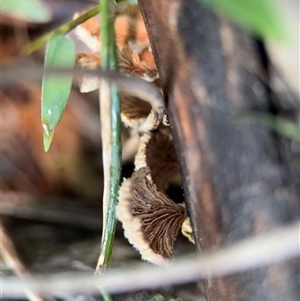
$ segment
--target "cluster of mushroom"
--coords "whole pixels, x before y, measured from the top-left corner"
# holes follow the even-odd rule
[[[135,159],[135,170],[131,177],[122,183],[119,194],[119,202],[116,209],[117,218],[122,222],[126,237],[129,241],[141,254],[143,259],[161,266],[169,263],[173,255],[173,246],[180,229],[193,242],[192,228],[186,211],[185,204],[177,204],[167,197],[165,192],[174,175],[178,174],[178,170],[173,140],[169,126],[164,124],[161,119],[146,130],[143,126],[146,120],[154,123],[155,118],[149,118],[150,114],[162,116],[160,112],[156,112],[146,101],[122,94],[121,99],[121,118],[125,126],[139,134],[139,144]],[[118,50],[119,72],[127,76],[136,77],[159,85],[158,80],[158,75],[144,23],[138,6],[130,6],[117,16],[115,22],[116,42]],[[76,35],[86,43],[95,53],[78,53],[76,62],[79,67],[94,69],[101,65],[101,58],[98,53],[101,41],[99,35],[100,21],[96,17],[79,26],[76,30]],[[98,79],[84,78],[79,82],[80,92],[89,92],[99,87]]]

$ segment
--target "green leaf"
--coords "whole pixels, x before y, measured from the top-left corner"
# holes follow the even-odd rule
[[[42,117],[42,123],[44,131],[44,148],[47,152],[51,143],[54,131],[61,118],[66,106],[70,92],[73,78],[72,74],[64,75],[55,74],[47,72],[47,68],[73,68],[75,60],[75,46],[73,41],[61,35],[59,35],[49,42],[46,49],[45,60],[45,68],[42,86],[42,109],[41,113]]]
[[[211,6],[215,9],[225,14],[234,21],[250,30],[253,33],[259,37],[272,38],[283,41],[287,40],[289,34],[285,24],[286,23],[281,14],[277,1],[269,0],[201,0],[205,3]]]
[[[7,14],[13,17],[27,21],[32,22],[39,22],[37,23],[47,22],[51,20],[51,14],[46,6],[43,1],[37,0],[1,0],[1,13]]]
[[[240,114],[233,116],[233,120],[241,122],[246,122],[251,123],[257,125],[261,125],[273,130],[277,133],[288,138],[298,141],[300,141],[300,123],[294,122],[288,120],[271,114],[258,112],[248,112],[246,113]]]

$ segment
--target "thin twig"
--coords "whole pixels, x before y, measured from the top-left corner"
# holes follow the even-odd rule
[[[73,70],[60,68],[62,69],[47,69],[48,74],[53,73],[59,75],[68,74],[72,73],[76,76],[90,75],[95,76],[106,81],[110,84],[114,83],[123,93],[137,98],[147,102],[151,105],[153,111],[157,112],[158,116],[164,113],[165,108],[164,101],[161,91],[152,84],[138,78],[130,78],[119,74],[115,72],[110,72],[99,70],[85,70],[79,69]],[[2,76],[1,81],[2,88],[9,86],[18,81],[23,80],[21,81],[28,80],[41,81],[43,73],[43,66],[40,64],[31,64],[24,66],[20,64],[10,64],[2,65],[0,71]]]
[[[98,293],[98,284],[108,292],[113,293],[117,293],[156,288],[163,284],[164,286],[184,283],[227,275],[269,265],[274,263],[288,260],[299,256],[299,236],[300,220],[292,224],[273,231],[255,236],[215,251],[207,251],[202,253],[199,257],[191,256],[179,259],[170,266],[166,268],[160,268],[143,264],[130,269],[119,269],[111,270],[100,276],[93,277],[89,274],[74,274],[54,275],[27,279],[24,283],[30,288],[40,293],[61,292],[71,292],[78,291],[78,287],[82,293]],[[2,297],[21,297],[23,293],[21,287],[22,282],[18,279],[2,277]]]
[[[19,257],[12,241],[2,225],[2,223],[0,223],[0,230],[1,256],[4,261],[13,271],[18,277],[22,279],[30,276],[29,272],[25,266],[21,261]],[[29,289],[26,285],[24,286],[23,287],[23,294],[25,294],[28,299],[32,301],[43,301],[44,299],[40,296],[33,290]]]
[[[84,207],[82,205],[78,207],[79,204],[74,203],[74,199],[72,202],[66,198],[63,198],[55,196],[34,196],[29,194],[10,192],[1,192],[0,199],[1,207],[0,216],[4,215],[17,217],[32,220],[36,220],[53,223],[81,227],[93,230],[101,230],[101,222],[95,211]],[[58,206],[61,210],[57,210]]]

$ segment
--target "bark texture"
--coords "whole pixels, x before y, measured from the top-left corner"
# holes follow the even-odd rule
[[[268,84],[268,74],[255,41],[250,35],[216,15],[198,0],[138,0],[145,21],[167,103],[188,210],[194,227],[196,244],[198,251],[218,248],[252,235],[276,228],[299,218],[299,146],[287,139],[279,137],[271,131],[261,126],[233,121],[232,116],[249,110],[261,112],[274,112],[274,106]],[[265,268],[257,269],[234,275],[205,281],[205,293],[208,301],[223,301],[298,300],[298,292],[299,266],[298,261],[290,261]]]

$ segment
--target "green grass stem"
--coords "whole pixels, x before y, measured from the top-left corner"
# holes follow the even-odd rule
[[[64,24],[57,29],[43,36],[32,42],[25,47],[24,51],[26,54],[30,54],[40,49],[46,45],[48,41],[49,41],[55,36],[59,34],[60,35],[65,35],[79,25],[101,12],[101,10],[100,6],[96,6],[88,11],[81,15],[77,18]]]
[[[97,268],[96,273],[100,273],[106,270],[110,263],[116,226],[115,206],[116,206],[118,199],[118,193],[120,180],[121,160],[121,147],[120,130],[121,126],[120,113],[120,95],[116,85],[110,85],[109,99],[101,99],[100,106],[102,102],[109,101],[110,105],[110,116],[101,122],[110,122],[110,142],[111,140],[110,162],[109,193],[108,202],[103,201],[103,215],[105,219],[105,225],[103,229],[100,255]],[[102,23],[101,29],[102,45],[101,53],[102,59],[102,68],[104,71],[117,70],[118,62],[115,42],[113,10],[112,12],[113,1],[107,0],[101,0]]]

